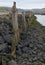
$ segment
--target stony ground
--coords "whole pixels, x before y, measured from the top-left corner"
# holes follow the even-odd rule
[[[45,65],[45,44],[42,39],[41,32],[40,30],[35,28],[36,27],[30,27],[30,28],[27,33],[23,33],[21,38],[22,40],[17,44],[17,48],[16,53],[17,57],[16,57],[18,65]]]
[[[21,40],[16,46],[16,60],[18,65],[45,65],[45,43],[42,38],[42,32],[41,34],[42,31],[38,29],[37,29],[34,27],[30,26],[30,29],[29,27],[28,32],[22,32],[21,35]],[[11,21],[7,21],[7,22],[2,20],[1,22],[0,20],[0,54],[2,51],[2,53],[6,52],[7,53],[11,51],[9,51],[11,48],[11,40],[13,32],[12,29]]]
[[[12,28],[11,21],[7,20],[2,20],[1,18],[0,23],[0,53],[4,53],[4,52],[8,53],[9,52],[8,49],[9,51],[11,47],[10,43],[11,45],[11,40],[13,32],[12,33]]]

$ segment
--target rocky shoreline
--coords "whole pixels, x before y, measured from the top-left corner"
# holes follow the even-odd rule
[[[17,57],[16,58],[18,65],[45,65],[45,43],[44,43],[41,35],[41,31],[40,30],[35,28],[36,27],[30,27],[27,33],[25,34],[24,32],[24,36],[22,37],[25,37],[25,35],[28,36],[26,38],[22,38],[22,42],[21,40],[17,45],[16,55]]]
[[[42,31],[41,30],[31,26],[30,27],[27,32],[22,32],[21,34],[21,38],[20,42],[17,43],[16,48],[16,57],[17,65],[45,65],[45,43],[42,38]],[[7,20],[7,22],[3,20],[4,21],[0,21],[0,53],[3,52],[1,53],[7,52],[5,53],[9,53],[11,48],[11,39],[13,34],[11,21]]]

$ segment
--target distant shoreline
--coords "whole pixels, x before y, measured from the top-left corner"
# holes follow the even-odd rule
[[[45,14],[34,14],[37,15],[45,15]]]

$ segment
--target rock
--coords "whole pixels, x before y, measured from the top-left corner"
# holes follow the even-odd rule
[[[4,40],[2,36],[0,36],[0,44],[3,44],[4,42]]]
[[[12,35],[7,34],[9,35],[3,35],[4,40],[8,43],[11,43],[11,39],[12,41],[11,36]]]
[[[23,32],[19,35],[21,35],[21,39],[23,40],[27,38],[27,36],[26,32]]]
[[[13,60],[9,61],[7,65],[17,65],[17,62]]]
[[[5,44],[0,44],[0,51],[5,51],[5,50],[7,47],[7,45]]]

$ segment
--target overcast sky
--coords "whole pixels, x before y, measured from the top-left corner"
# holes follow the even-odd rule
[[[6,6],[11,7],[13,2],[14,1],[18,4],[16,5],[18,9],[19,8],[27,9],[38,8],[45,8],[45,0],[4,0],[0,0],[0,6]]]

